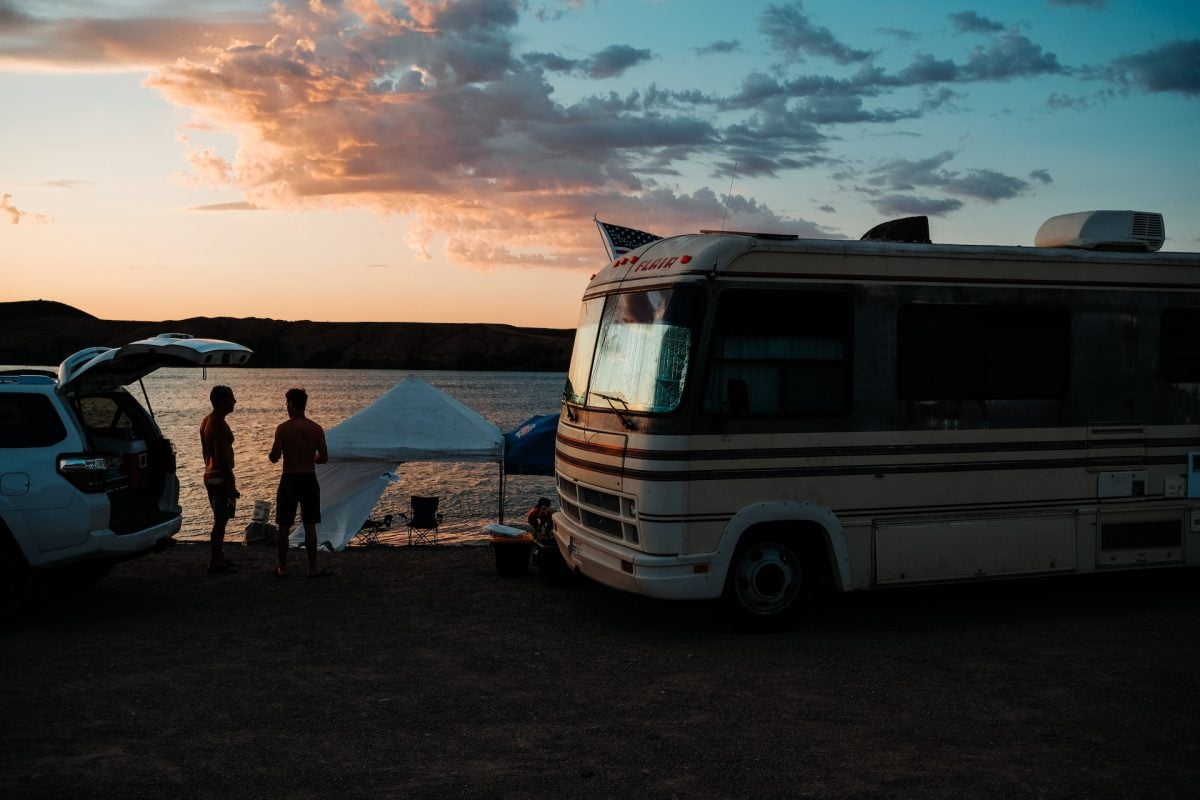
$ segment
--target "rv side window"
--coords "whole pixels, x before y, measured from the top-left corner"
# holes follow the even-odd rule
[[[737,417],[758,416],[829,416],[847,413],[850,403],[852,305],[848,296],[840,293],[775,290],[727,290],[721,294],[715,322],[713,352],[704,404],[707,413]]]
[[[1200,383],[1200,309],[1167,309],[1162,315],[1160,329],[1160,343],[1159,374],[1163,380],[1174,383]]]
[[[1032,308],[971,305],[936,305],[914,304],[901,307],[898,318],[897,363],[898,394],[907,400],[961,400],[1050,399],[1065,396],[1068,384],[1070,345],[1070,314],[1066,308]]]

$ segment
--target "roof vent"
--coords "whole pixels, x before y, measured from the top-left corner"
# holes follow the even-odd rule
[[[886,221],[873,227],[862,236],[860,240],[877,241],[919,243],[930,243],[928,216],[914,216]]]
[[[1035,236],[1035,246],[1039,247],[1154,252],[1161,248],[1165,240],[1165,229],[1162,215],[1158,213],[1140,212],[1125,210],[1104,210],[1069,214],[1052,217],[1042,224]]]

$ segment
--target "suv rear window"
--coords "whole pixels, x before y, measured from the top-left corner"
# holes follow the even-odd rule
[[[66,430],[54,406],[46,396],[39,394],[5,393],[0,395],[0,447],[15,448],[47,447],[61,441],[66,437]]]

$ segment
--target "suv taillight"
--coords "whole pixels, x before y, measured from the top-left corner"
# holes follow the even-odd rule
[[[167,473],[172,473],[176,472],[177,466],[176,458],[177,452],[177,448],[171,440],[164,439],[162,448],[163,458],[163,471]]]
[[[112,486],[114,480],[121,476],[121,466],[119,461],[106,456],[86,454],[61,454],[57,460],[57,471],[70,483],[83,492],[94,493],[104,492]]]

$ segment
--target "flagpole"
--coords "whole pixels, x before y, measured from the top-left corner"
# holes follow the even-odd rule
[[[616,258],[615,250],[609,238],[604,229],[602,224],[594,213],[593,221],[596,225],[598,231],[601,236],[603,245],[608,256],[609,261],[614,261]]]

